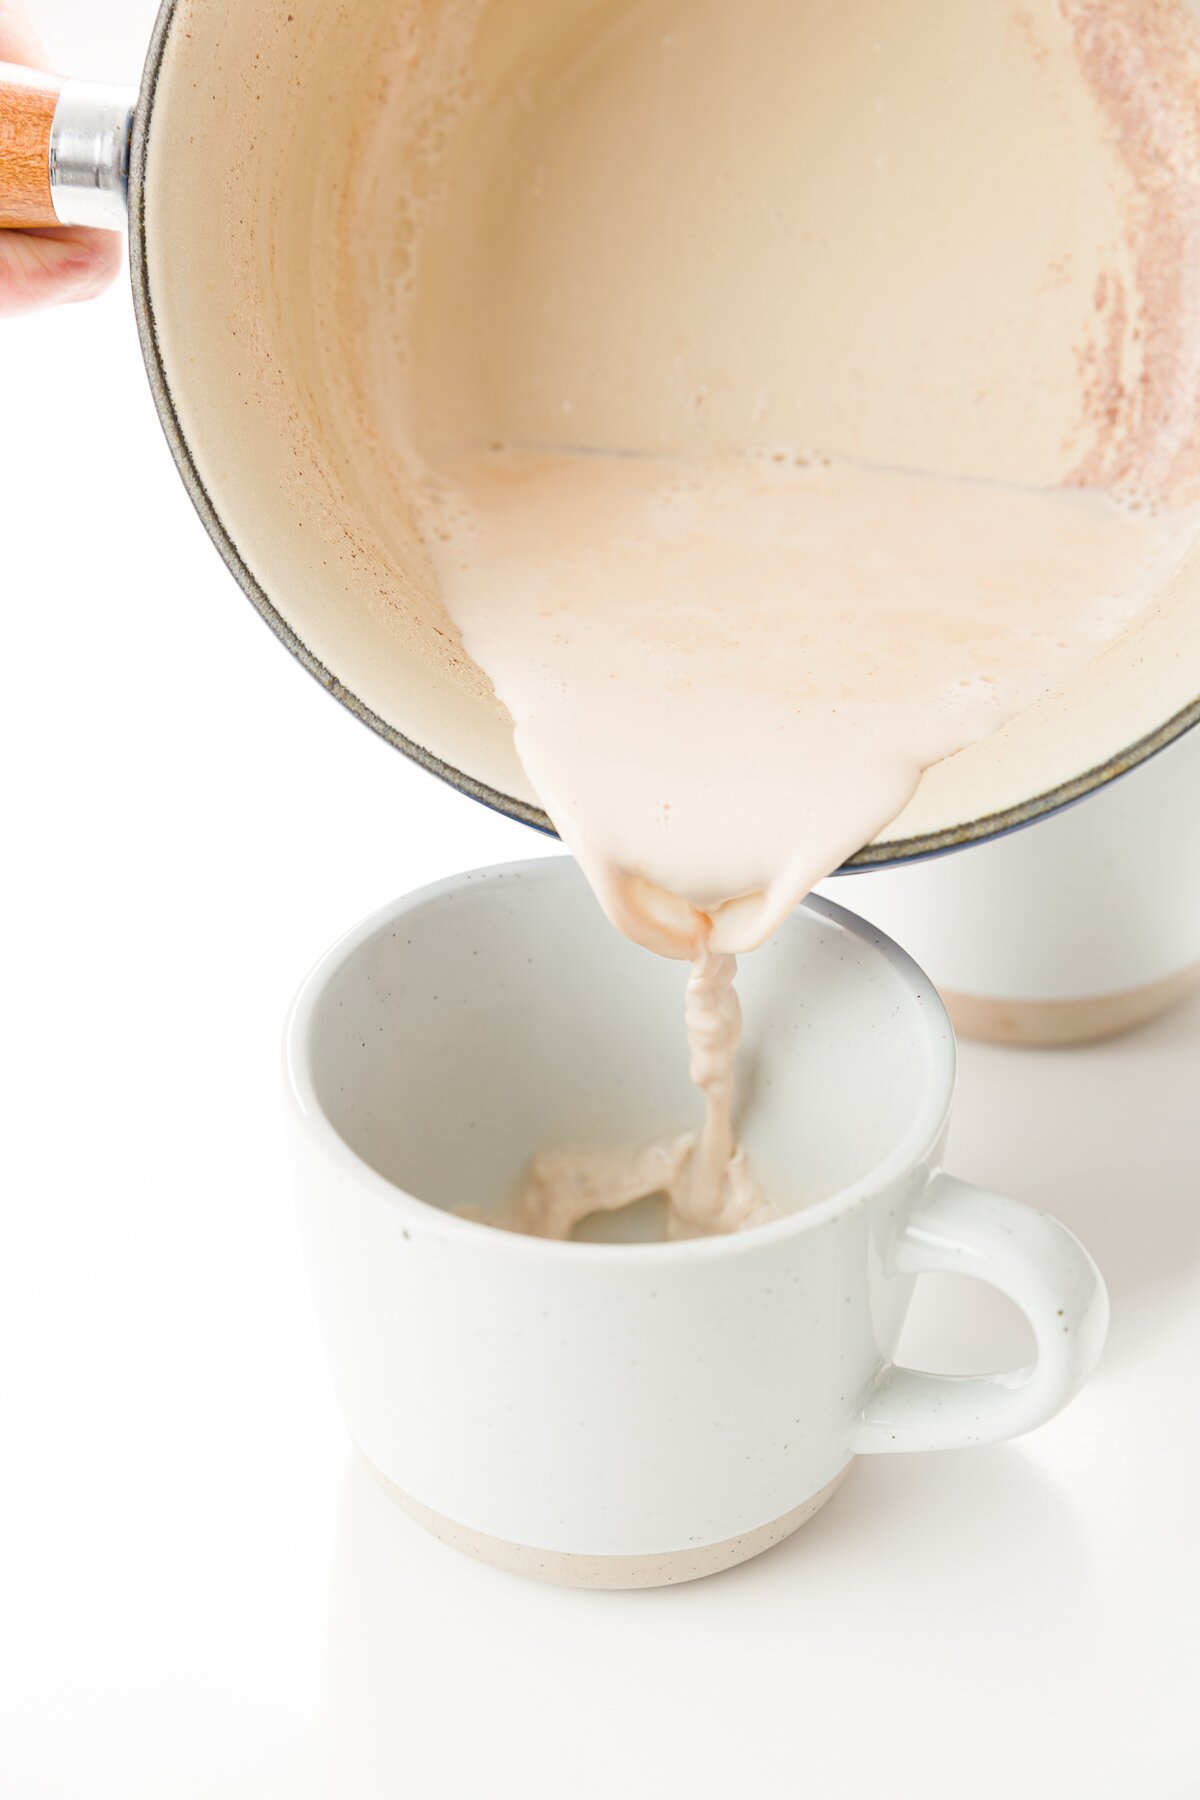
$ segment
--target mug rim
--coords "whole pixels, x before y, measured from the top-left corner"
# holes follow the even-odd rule
[[[843,928],[890,965],[916,1000],[929,1052],[930,1078],[914,1116],[897,1144],[863,1176],[822,1199],[750,1231],[693,1239],[635,1244],[599,1244],[548,1239],[499,1229],[440,1208],[382,1175],[337,1131],[318,1095],[311,1068],[316,1008],[333,978],[369,940],[399,920],[462,890],[469,883],[505,877],[540,880],[585,879],[571,856],[552,856],[478,867],[426,884],[379,907],[334,941],[305,976],[289,1010],[283,1041],[284,1083],[291,1109],[313,1152],[425,1230],[507,1254],[631,1264],[645,1259],[685,1261],[750,1252],[773,1241],[820,1228],[856,1209],[928,1160],[948,1121],[956,1086],[957,1050],[951,1021],[932,983],[912,958],[882,931],[826,897],[810,894],[800,904]]]

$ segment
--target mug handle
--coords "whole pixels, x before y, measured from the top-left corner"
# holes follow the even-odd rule
[[[1032,1366],[990,1376],[962,1377],[924,1373],[889,1363],[879,1372],[864,1396],[850,1445],[853,1454],[956,1448],[997,1442],[1019,1435],[1045,1422],[1069,1402],[1098,1361],[1108,1323],[1108,1299],[1101,1275],[1085,1250],[1064,1226],[1045,1213],[939,1172],[914,1206],[894,1242],[889,1272],[912,1274],[947,1271],[972,1276],[1003,1292],[1024,1312],[1033,1329],[1038,1356]]]

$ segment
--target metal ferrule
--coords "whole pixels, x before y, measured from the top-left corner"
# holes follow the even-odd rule
[[[61,89],[53,119],[49,151],[50,188],[56,215],[63,225],[122,229],[126,223],[130,136],[136,92],[127,88],[68,80]]]

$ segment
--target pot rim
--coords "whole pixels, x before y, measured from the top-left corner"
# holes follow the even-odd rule
[[[262,619],[311,676],[361,722],[418,765],[462,793],[497,812],[551,836],[558,836],[543,809],[493,788],[443,760],[381,718],[316,657],[274,605],[240,553],[202,479],[177,414],[156,327],[146,251],[145,197],[157,87],[180,0],[162,0],[148,47],[132,128],[129,176],[129,264],[135,316],[143,358],[159,420],[182,481],[209,536],[231,574]],[[864,846],[836,872],[919,862],[977,842],[999,838],[1071,806],[1153,757],[1200,722],[1199,696],[1160,726],[1081,775],[1008,808],[932,832]]]

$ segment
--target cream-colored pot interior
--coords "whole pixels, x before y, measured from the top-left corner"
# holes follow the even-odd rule
[[[474,795],[532,823],[546,823],[514,754],[510,722],[448,620],[418,536],[392,434],[405,379],[395,300],[410,275],[413,215],[455,122],[451,65],[431,71],[424,110],[402,103],[426,59],[467,43],[486,80],[540,33],[584,33],[602,0],[480,0],[456,9],[461,30],[434,31],[435,0],[175,0],[159,17],[135,132],[131,203],[135,292],[150,374],[171,443],[194,500],[236,576],[277,632],[330,689],[393,742]],[[1002,474],[1014,382],[1000,382],[991,412],[965,393],[959,360],[963,342],[921,323],[921,282],[956,281],[956,316],[991,307],[1011,336],[1014,376],[1064,355],[1070,321],[1022,293],[1023,273],[1010,257],[984,268],[955,261],[955,212],[997,188],[987,158],[1007,138],[1002,68],[988,91],[997,117],[980,119],[981,100],[935,69],[930,94],[945,96],[945,132],[929,155],[943,185],[909,257],[910,287],[889,293],[895,325],[920,376],[889,385],[869,313],[827,297],[852,278],[877,299],[885,272],[870,265],[887,221],[815,259],[795,293],[783,291],[787,265],[744,267],[754,245],[731,243],[720,252],[744,274],[734,298],[752,312],[721,401],[734,434],[743,400],[768,374],[776,434],[870,460],[936,460],[955,436]],[[929,771],[910,805],[865,859],[882,861],[980,837],[1043,812],[1121,772],[1200,716],[1200,557],[1192,554],[1138,627],[1057,697],[1043,701],[995,736]],[[851,8],[796,8],[821,22],[794,71],[797,116],[814,112]],[[1015,200],[1025,238],[1054,229],[1032,156]],[[599,429],[620,431],[621,367],[610,367],[595,399]],[[939,13],[950,58],[962,0],[918,0],[920,14]],[[486,282],[505,259],[493,244],[471,277]],[[812,182],[814,215],[829,205],[829,184]],[[869,441],[862,441],[862,393],[872,394]],[[625,337],[617,331],[603,353],[621,359]]]

